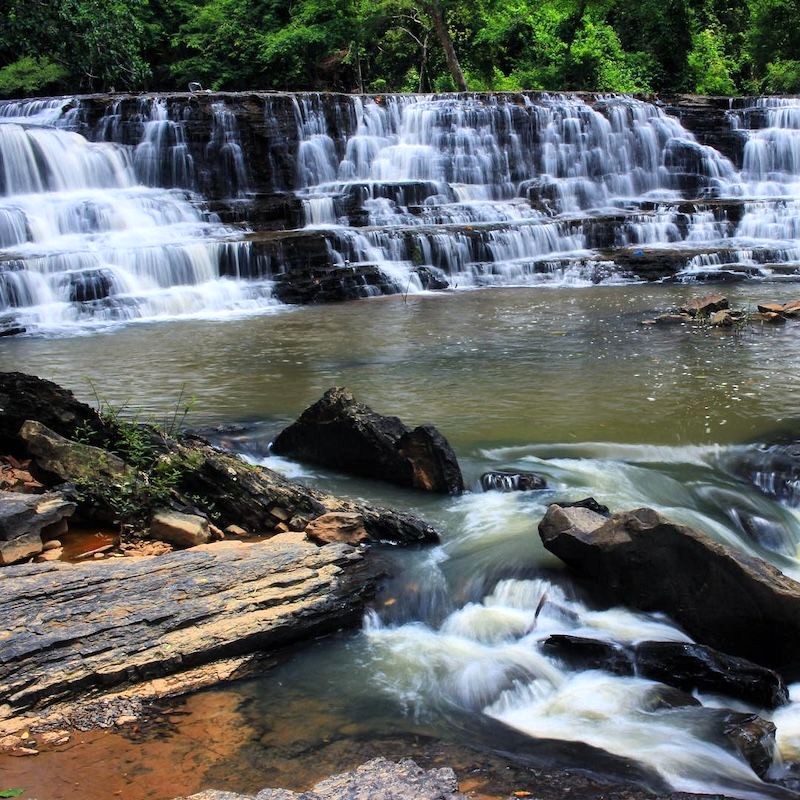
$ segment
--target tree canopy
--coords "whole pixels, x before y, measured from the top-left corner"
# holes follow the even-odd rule
[[[212,89],[338,90],[351,92],[543,89],[639,92],[680,91],[710,94],[800,92],[800,0],[354,0],[0,0],[6,29],[0,45],[0,94],[185,88],[190,80]]]

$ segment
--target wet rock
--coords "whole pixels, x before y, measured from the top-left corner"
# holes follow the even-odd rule
[[[762,708],[772,709],[788,703],[789,697],[785,682],[776,672],[742,658],[731,656],[707,646],[689,643],[663,642],[652,641],[639,643],[635,648],[635,665],[639,675],[691,692],[696,690],[733,697]]]
[[[736,472],[751,483],[765,495],[794,507],[800,506],[800,441],[760,446],[744,453],[740,463],[735,465]]]
[[[700,691],[728,696],[764,708],[772,709],[788,703],[787,685],[777,673],[745,659],[727,655],[707,646],[690,643],[666,641],[648,641],[624,647],[615,643],[557,633],[547,638],[540,646],[544,652],[560,659],[574,669],[599,669],[619,675],[638,675],[687,692]]]
[[[786,317],[779,313],[771,312],[761,312],[748,315],[748,321],[752,323],[771,324],[782,324],[786,322]]]
[[[435,267],[427,266],[418,266],[412,271],[418,276],[421,285],[424,290],[445,290],[450,288],[450,284],[445,274],[442,270]]]
[[[0,446],[6,452],[18,452],[19,446],[17,435],[25,420],[36,420],[60,435],[69,438],[74,438],[81,431],[86,432],[92,444],[100,445],[106,442],[108,429],[97,413],[88,406],[76,400],[72,393],[52,382],[18,372],[1,372],[0,377]]]
[[[272,449],[276,454],[354,474],[438,493],[460,494],[463,490],[463,478],[455,456],[447,441],[433,426],[425,425],[410,431],[398,418],[383,416],[356,400],[350,391],[344,388],[335,387],[328,390],[321,399],[304,411],[297,421],[282,431],[273,442]]]
[[[207,506],[198,510],[213,514],[216,523],[223,528],[233,524],[260,536],[289,530],[303,531],[311,520],[329,512],[350,512],[360,514],[364,521],[364,526],[372,541],[403,545],[439,542],[438,532],[423,520],[407,513],[344,500],[291,481],[267,468],[248,464],[236,456],[221,452],[208,445],[195,442],[176,446],[176,457],[186,466],[178,488],[180,492],[202,499]]]
[[[425,770],[409,759],[396,763],[383,758],[376,758],[350,771],[333,776],[320,782],[307,792],[297,793],[281,789],[264,789],[255,796],[240,795],[217,791],[206,791],[181,800],[373,800],[467,800],[466,796],[458,792],[458,781],[452,769],[444,768]]]
[[[305,534],[311,540],[319,544],[324,544],[334,542],[340,542],[355,546],[369,540],[369,535],[364,527],[364,519],[359,513],[333,512],[324,514],[311,521],[305,529]]]
[[[709,318],[709,322],[712,326],[719,327],[731,327],[734,323],[734,317],[729,310],[722,310],[720,311],[716,311],[711,314]]]
[[[503,492],[540,490],[548,487],[545,478],[533,472],[527,471],[497,470],[484,473],[480,479],[481,488],[485,491],[495,490]]]
[[[599,669],[619,675],[633,675],[635,671],[632,651],[615,643],[564,634],[553,634],[542,642],[540,648],[549,656],[557,658],[576,670],[592,670]]]
[[[585,509],[564,509],[552,504],[538,527],[544,546],[589,581],[597,594],[608,601],[649,612],[660,611],[669,614],[697,641],[777,670],[788,680],[800,678],[800,585],[760,558],[749,557],[690,528],[670,522],[652,509],[643,508],[614,515],[608,520]]]
[[[102,565],[50,563],[6,567],[3,576],[3,627],[0,631],[0,696],[4,697],[0,718],[84,699],[89,692],[105,692],[167,676],[174,693],[180,692],[185,673],[204,665],[213,665],[225,659],[261,652],[361,622],[364,600],[375,592],[376,570],[360,552],[340,543],[319,547],[309,542],[221,542],[151,558],[112,558]],[[48,602],[37,603],[35,615],[31,613],[32,598],[46,597]],[[127,711],[114,710],[111,721]]]
[[[721,311],[729,308],[729,302],[726,296],[719,293],[712,293],[699,298],[695,298],[689,301],[679,309],[682,313],[686,313],[693,317],[698,315],[705,316],[709,316],[715,312]]]
[[[209,521],[204,517],[198,515],[178,513],[174,511],[161,509],[155,512],[151,520],[149,528],[149,534],[152,539],[169,543],[178,548],[187,548],[209,543],[213,538],[210,530]]]
[[[669,709],[692,707],[698,707],[702,705],[697,699],[690,694],[670,686],[655,686],[646,696],[642,705],[642,710],[652,712]]]
[[[747,714],[735,712],[729,712],[723,719],[723,733],[750,765],[758,776],[763,778],[772,764],[776,753],[776,743],[775,738],[776,728],[773,723],[754,714]]]
[[[664,313],[654,318],[654,324],[662,326],[686,324],[692,322],[692,317],[687,314]]]
[[[74,513],[76,505],[55,493],[40,495],[28,495],[15,492],[0,491],[0,564],[11,564],[42,553],[44,547],[41,534],[42,529]]]

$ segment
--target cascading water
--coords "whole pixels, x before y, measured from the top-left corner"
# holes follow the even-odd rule
[[[242,239],[242,231],[221,225],[189,190],[194,182],[192,162],[180,123],[169,119],[163,101],[142,104],[142,138],[133,148],[106,141],[92,142],[68,128],[78,122],[68,110],[71,100],[0,104],[0,315],[31,331],[52,331],[115,321],[252,311],[272,304],[270,283],[244,281],[259,274],[250,245]],[[221,111],[220,130],[212,143],[231,164],[234,176],[240,160]],[[102,120],[101,133],[112,137],[120,118],[112,111],[110,118]],[[184,189],[157,188],[186,185]]]
[[[676,118],[654,104],[627,97],[601,96],[592,101],[565,95],[338,96],[300,94],[229,101],[228,96],[117,98],[95,119],[86,100],[14,101],[0,104],[0,248],[0,300],[4,323],[40,330],[48,326],[261,308],[270,303],[268,278],[278,273],[304,271],[310,263],[379,271],[385,282],[361,286],[361,294],[489,285],[587,285],[674,274],[681,280],[796,275],[800,269],[800,126],[800,100],[768,99],[729,113],[730,126],[743,141],[742,171],[711,147],[698,143]],[[254,208],[253,227],[300,228],[289,243],[224,224],[208,208],[245,223]],[[260,126],[247,116],[254,101],[263,103]]]
[[[337,262],[373,263],[410,287],[421,287],[416,267],[436,267],[456,286],[620,280],[614,250],[629,249],[638,257],[637,246],[685,252],[683,279],[733,269],[743,274],[793,273],[800,254],[796,241],[794,202],[785,198],[777,208],[775,194],[787,194],[800,169],[794,148],[797,140],[791,102],[756,107],[771,120],[767,131],[747,131],[748,111],[732,121],[748,139],[742,174],[715,149],[699,144],[679,122],[654,105],[624,97],[601,98],[591,105],[575,97],[387,97],[379,100],[350,97],[346,110],[332,122],[319,95],[296,98],[294,110],[299,142],[297,182],[308,228],[329,228],[331,257]],[[728,206],[743,209],[736,223],[730,219]],[[753,196],[767,198],[755,204],[744,200]],[[636,258],[625,260],[636,271]]]

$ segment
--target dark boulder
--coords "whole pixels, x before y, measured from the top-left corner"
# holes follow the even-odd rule
[[[335,387],[328,390],[321,399],[304,411],[297,421],[282,431],[272,443],[273,453],[353,474],[438,493],[460,494],[464,490],[463,478],[455,455],[447,441],[433,426],[423,425],[411,431],[396,417],[383,416],[356,400],[350,391],[344,388]]]
[[[615,643],[561,634],[547,637],[541,646],[543,652],[559,659],[574,669],[600,669],[619,675],[637,675],[689,692],[697,690],[724,695],[764,708],[775,708],[788,702],[788,690],[782,678],[775,672],[744,659],[728,655],[703,645],[670,641],[647,641],[626,647]]]
[[[480,479],[481,488],[485,491],[494,490],[504,492],[541,490],[547,488],[547,483],[545,479],[535,473],[527,471],[497,470],[484,473]]]
[[[553,634],[543,641],[540,646],[542,651],[547,655],[558,659],[576,670],[594,670],[598,669],[618,675],[635,675],[634,660],[632,650],[616,643],[565,634]]]
[[[690,528],[670,522],[652,509],[643,508],[605,518],[586,509],[565,509],[552,504],[538,527],[544,546],[584,577],[606,601],[648,611],[660,611],[669,614],[697,641],[776,669],[788,680],[800,678],[800,585],[762,559],[749,557]]]
[[[17,435],[25,420],[36,420],[60,435],[72,439],[81,434],[93,444],[105,444],[108,436],[108,427],[95,410],[77,400],[71,392],[51,382],[34,376],[16,372],[2,372],[0,376],[0,447],[6,452],[20,452],[20,445]]]
[[[734,747],[745,759],[759,777],[764,777],[772,764],[776,753],[776,726],[771,721],[766,720],[755,714],[750,714],[735,712],[727,712],[722,719],[722,728],[723,734]]]
[[[670,685],[688,692],[696,690],[720,694],[739,699],[759,707],[772,709],[787,703],[789,699],[787,687],[782,678],[774,671],[742,658],[731,656],[703,645],[676,642],[648,641],[635,646],[634,659],[637,674]]]

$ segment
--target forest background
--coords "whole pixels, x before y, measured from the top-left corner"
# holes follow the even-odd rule
[[[581,90],[648,93],[685,92],[714,95],[800,92],[800,0],[348,0],[0,0],[4,31],[0,41],[0,96],[124,90],[185,90],[190,80],[214,90],[274,89],[381,93],[447,91]]]

